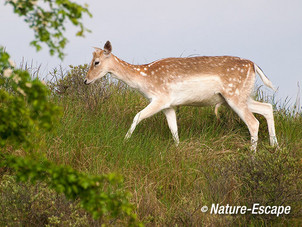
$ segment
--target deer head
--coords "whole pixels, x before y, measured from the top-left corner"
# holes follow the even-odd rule
[[[107,41],[104,46],[104,47],[103,51],[101,48],[94,47],[95,51],[93,53],[93,58],[88,72],[84,81],[84,85],[85,83],[87,85],[92,83],[96,80],[103,77],[104,76],[109,72],[110,72],[110,67],[112,63],[112,55],[111,53],[112,49],[111,42]]]

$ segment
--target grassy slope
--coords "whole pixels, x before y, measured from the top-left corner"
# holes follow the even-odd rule
[[[140,219],[148,225],[192,225],[196,226],[260,223],[301,223],[301,192],[299,188],[301,184],[301,172],[302,144],[302,119],[301,115],[295,118],[277,112],[275,116],[277,136],[282,149],[280,152],[268,146],[268,134],[265,119],[259,115],[255,116],[260,120],[259,143],[259,152],[254,156],[249,150],[249,136],[247,128],[239,118],[231,111],[223,107],[219,110],[219,119],[216,119],[213,108],[204,108],[182,107],[177,110],[180,141],[179,147],[175,147],[164,116],[160,113],[140,123],[129,141],[124,143],[123,138],[131,124],[135,114],[146,106],[147,102],[137,93],[129,90],[121,91],[113,87],[108,98],[104,102],[92,103],[88,95],[85,99],[71,94],[56,101],[64,110],[62,119],[54,132],[43,135],[47,156],[55,162],[69,165],[79,170],[95,174],[111,172],[121,173],[125,178],[125,188],[133,194],[132,199]],[[246,205],[260,201],[265,204],[277,205],[279,204],[297,206],[290,216],[284,216],[277,219],[273,217],[245,215],[234,216],[202,214],[199,209],[204,205],[209,206],[213,203],[236,205]],[[286,170],[290,169],[293,162],[298,163],[292,168],[293,172],[282,174]],[[285,187],[295,180],[292,190],[287,191]],[[266,177],[259,180],[258,175]],[[252,187],[257,188],[251,192]],[[279,182],[278,186],[273,184]],[[261,187],[261,191],[256,190]]]

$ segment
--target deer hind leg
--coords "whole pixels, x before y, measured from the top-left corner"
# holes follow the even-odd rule
[[[247,126],[251,136],[251,150],[256,151],[258,139],[259,122],[248,108],[247,104],[241,104],[243,103],[238,104],[238,103],[231,100],[226,99],[226,100],[228,104],[239,116],[244,122]]]
[[[178,130],[177,125],[176,114],[175,110],[172,108],[166,108],[168,109],[164,109],[163,111],[166,117],[168,124],[169,127],[171,132],[176,145],[177,147],[179,143]]]
[[[267,103],[263,103],[250,99],[248,103],[248,108],[254,113],[260,114],[264,116],[265,117],[267,121],[269,134],[270,138],[270,145],[273,146],[278,146],[277,138],[276,137],[274,119],[273,112],[273,108],[271,104]]]
[[[215,105],[215,112],[214,110],[217,120],[219,118],[218,115],[218,111],[219,107],[223,104],[221,103],[219,103]]]
[[[162,107],[164,106],[162,102],[154,101],[148,105],[148,106],[138,113],[136,115],[134,118],[133,122],[125,137],[125,140],[129,139],[131,136],[136,127],[142,120],[147,118],[150,117],[165,108]]]

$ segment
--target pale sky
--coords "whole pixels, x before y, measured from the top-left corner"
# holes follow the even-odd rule
[[[207,56],[230,55],[250,59],[260,66],[273,83],[279,90],[276,96],[284,100],[287,96],[295,100],[298,92],[297,81],[302,85],[302,0],[296,0],[170,0],[152,0],[148,1],[136,0],[85,1],[81,0],[79,3],[87,3],[94,18],[84,17],[84,25],[93,31],[84,38],[74,37],[77,30],[68,25],[66,35],[69,41],[65,50],[67,55],[63,62],[57,58],[49,56],[47,47],[37,53],[29,44],[33,39],[33,33],[21,18],[13,14],[12,7],[8,5],[4,6],[2,0],[0,4],[0,22],[1,26],[0,45],[4,46],[18,66],[24,57],[26,63],[42,64],[42,74],[46,75],[48,71],[60,65],[67,69],[70,64],[75,65],[89,63],[91,60],[92,46],[102,47],[107,40],[111,41],[113,48],[113,53],[118,57],[130,63],[143,64],[162,58],[196,55]],[[267,93],[272,94],[270,90],[266,88]]]

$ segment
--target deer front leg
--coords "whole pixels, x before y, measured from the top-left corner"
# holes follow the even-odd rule
[[[133,122],[125,137],[125,140],[128,140],[131,136],[136,127],[142,120],[147,118],[150,117],[163,109],[163,103],[158,101],[152,101],[148,106],[138,113],[136,115],[134,118]]]

